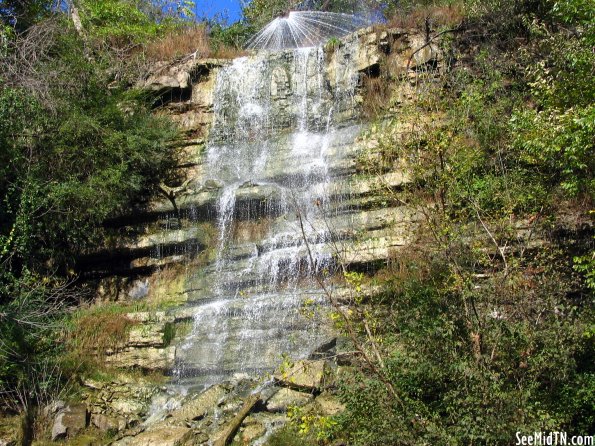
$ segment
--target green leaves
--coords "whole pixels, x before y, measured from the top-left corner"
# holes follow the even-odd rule
[[[257,28],[260,28],[280,14],[287,11],[298,2],[297,1],[291,0],[251,0],[243,9],[243,15],[249,23]]]
[[[525,162],[535,167],[549,178],[550,184],[559,182],[564,191],[572,196],[582,193],[595,197],[595,156],[595,106],[589,106],[583,109],[579,108],[573,108],[560,112],[554,110],[537,112],[533,111],[518,112],[511,120],[512,129],[515,133],[514,145],[518,149]]]
[[[586,284],[591,290],[595,291],[595,250],[583,256],[575,256],[573,259],[574,264],[573,266],[574,270],[584,275]]]
[[[574,25],[579,24],[583,24],[587,26],[593,26],[595,23],[595,8],[591,0],[565,0],[551,1],[551,12],[554,17],[568,24]]]
[[[69,287],[77,257],[87,250],[101,246],[110,235],[103,224],[107,218],[115,216],[154,193],[155,185],[168,175],[175,162],[170,142],[177,133],[173,125],[152,115],[149,102],[142,94],[125,90],[113,85],[103,61],[87,58],[78,37],[65,29],[50,44],[50,58],[37,61],[33,68],[39,73],[51,73],[52,82],[43,85],[45,102],[37,101],[36,84],[0,90],[0,393],[21,387],[35,389],[31,383],[42,383],[38,367],[44,359],[54,361],[58,345],[47,345],[58,332],[54,323],[64,310],[64,303],[74,303],[85,297],[79,287],[75,291]]]
[[[398,268],[382,270],[386,293],[372,305],[390,378],[404,405],[400,408],[364,368],[346,377],[340,390],[348,408],[339,427],[349,445],[416,444],[464,445],[469,444],[509,444],[515,431],[552,430],[585,431],[593,422],[593,290],[595,286],[595,260],[583,227],[566,222],[574,218],[582,223],[595,195],[595,58],[591,45],[593,2],[516,2],[515,17],[481,17],[481,26],[501,25],[496,38],[487,32],[471,51],[465,38],[455,43],[454,51],[462,47],[465,61],[446,75],[443,87],[433,89],[422,82],[413,106],[402,105],[394,122],[372,136],[379,142],[373,158],[377,174],[404,164],[414,179],[405,191],[389,192],[385,195],[395,203],[417,206],[425,216],[414,251],[402,250],[397,257]],[[391,137],[391,125],[404,127],[415,122],[410,137]]]
[[[81,12],[84,27],[89,30],[91,34],[97,38],[103,38],[111,40],[115,43],[129,44],[127,43],[137,44],[157,35],[161,27],[146,14],[138,8],[136,2],[132,0],[85,0],[82,4]]]

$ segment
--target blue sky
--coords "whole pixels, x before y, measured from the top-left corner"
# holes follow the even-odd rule
[[[237,21],[241,18],[241,11],[240,0],[195,0],[196,6],[196,17],[200,19],[204,17],[211,18],[218,16],[227,19],[228,25]]]

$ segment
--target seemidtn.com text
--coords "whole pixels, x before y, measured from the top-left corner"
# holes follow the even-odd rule
[[[579,445],[580,446],[594,446],[594,435],[569,435],[565,432],[535,432],[531,434],[524,434],[520,432],[516,432],[516,445],[531,446],[548,446],[552,445],[565,446]]]

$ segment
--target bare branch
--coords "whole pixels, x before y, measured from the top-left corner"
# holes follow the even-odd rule
[[[395,400],[402,406],[403,404],[394,387],[383,371],[385,367],[368,325],[367,328],[367,337],[377,357],[376,361],[371,357],[365,347],[360,341],[352,321],[319,274],[315,274],[316,281],[334,310],[339,314],[343,321],[349,337],[357,351],[361,354],[365,363],[385,386],[388,391]],[[302,238],[305,243],[310,263],[314,265],[314,259],[306,233],[304,225],[304,221],[301,210],[297,204],[294,196],[292,195],[301,232]],[[345,265],[340,261],[342,271],[346,271]]]
[[[420,51],[431,44],[431,43],[443,34],[457,32],[461,30],[461,29],[460,25],[459,27],[451,29],[444,30],[436,34],[430,38],[425,39],[427,40],[425,44],[415,50],[410,56],[408,60],[406,68],[405,73],[409,73],[410,65],[415,55]]]

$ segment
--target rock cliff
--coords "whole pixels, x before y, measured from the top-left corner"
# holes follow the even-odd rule
[[[441,53],[434,44],[424,46],[423,36],[413,31],[396,29],[378,31],[369,27],[316,51],[288,51],[256,56],[240,61],[187,59],[156,64],[151,74],[138,85],[155,97],[155,113],[165,114],[180,126],[178,182],[161,186],[162,198],[109,223],[122,233],[117,246],[84,258],[89,277],[100,278],[99,299],[147,303],[151,306],[167,307],[166,312],[139,313],[128,316],[138,323],[121,349],[108,353],[107,362],[119,367],[167,371],[186,368],[186,373],[204,375],[203,367],[252,370],[272,368],[290,344],[281,341],[276,348],[269,348],[276,336],[267,322],[288,318],[269,303],[239,299],[226,309],[226,324],[237,325],[236,332],[246,333],[245,320],[252,318],[250,330],[260,330],[266,347],[254,347],[255,360],[245,361],[245,343],[231,344],[223,356],[214,357],[215,344],[222,341],[211,337],[218,310],[205,316],[205,334],[197,334],[196,308],[216,300],[213,285],[246,297],[263,291],[262,269],[276,269],[275,281],[286,283],[301,262],[308,263],[307,248],[316,249],[319,256],[364,268],[377,268],[408,242],[420,216],[406,206],[387,207],[380,192],[404,188],[410,179],[401,161],[372,177],[362,172],[362,163],[373,161],[378,143],[374,135],[385,129],[370,128],[362,111],[367,100],[365,83],[381,76],[405,79],[398,93],[400,102],[412,101],[420,73],[426,79],[442,70]],[[287,191],[306,184],[316,206],[325,201],[322,217],[325,235],[308,235],[310,244],[303,245],[304,234],[288,223]],[[293,333],[293,344],[301,357],[333,336],[331,327],[316,327],[319,336],[311,337],[313,326],[308,318],[294,317],[286,323],[273,324],[276,333]],[[223,153],[230,146],[254,143],[267,145],[267,159],[257,181],[236,182],[234,168],[254,169],[258,160],[244,164],[232,153]],[[235,180],[230,230],[223,267],[221,253],[221,198],[230,183]],[[325,178],[318,178],[317,165],[304,172],[308,145],[324,145]],[[217,175],[213,175],[212,153],[226,156]],[[258,123],[259,111],[241,109],[247,104],[254,108],[265,104],[267,121]],[[230,90],[249,66],[256,67],[236,90]],[[303,293],[314,301],[321,294],[311,287]],[[256,305],[264,315],[255,319],[250,312]],[[283,255],[294,259],[290,270],[284,263]],[[251,87],[253,97],[242,96]],[[245,135],[248,128],[259,135]],[[411,123],[403,122],[401,132]],[[296,143],[296,135],[305,139]]]

